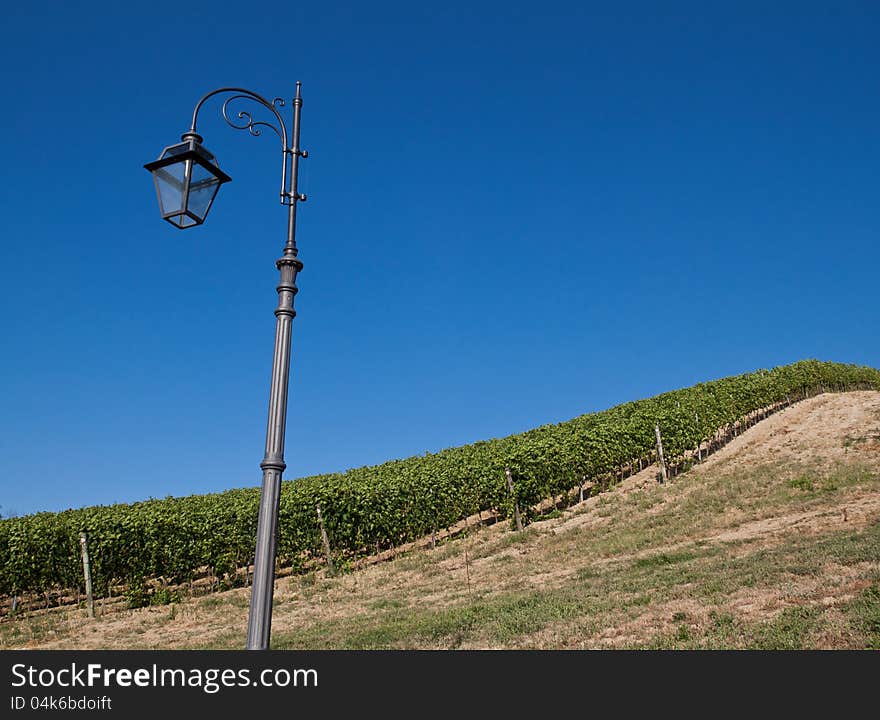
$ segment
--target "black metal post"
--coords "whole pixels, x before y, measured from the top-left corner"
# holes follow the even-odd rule
[[[247,649],[268,649],[270,639],[281,480],[285,468],[284,449],[289,378],[291,334],[292,321],[296,314],[293,305],[297,290],[296,279],[304,264],[299,260],[295,239],[297,201],[305,199],[299,195],[297,186],[298,174],[301,98],[301,83],[297,81],[293,115],[293,146],[284,150],[290,156],[291,168],[288,192],[288,234],[282,257],[275,263],[280,272],[280,281],[277,289],[279,298],[276,310],[276,328],[264,458],[260,464],[263,473],[255,555],[254,574],[248,624]]]
[[[281,141],[282,157],[280,200],[288,209],[287,238],[281,258],[275,262],[280,274],[280,281],[277,287],[276,330],[264,457],[260,465],[263,473],[257,531],[252,589],[247,636],[247,649],[268,649],[270,639],[280,496],[282,474],[285,469],[284,448],[289,377],[292,321],[296,314],[293,308],[297,288],[295,279],[304,266],[299,259],[295,240],[297,203],[306,200],[306,196],[298,193],[298,166],[300,158],[306,158],[308,153],[299,149],[301,106],[301,84],[298,80],[293,102],[292,143],[288,142],[289,137],[285,121],[278,109],[286,104],[280,97],[270,100],[246,89],[235,87],[223,87],[208,93],[199,100],[194,109],[190,129],[181,137],[201,143],[202,139],[197,130],[198,115],[206,100],[220,94],[229,95],[222,106],[222,114],[227,124],[236,129],[247,130],[252,136],[259,136],[264,128],[272,129]],[[272,113],[275,121],[258,120],[247,110],[239,110],[233,119],[230,115],[230,102],[241,100],[251,101]],[[184,196],[190,179],[187,174]],[[215,175],[220,175],[219,168],[213,168]]]

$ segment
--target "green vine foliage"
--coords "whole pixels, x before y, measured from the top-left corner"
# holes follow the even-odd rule
[[[283,483],[280,504],[279,560],[299,568],[323,554],[315,507],[320,504],[334,553],[352,557],[419,539],[479,511],[491,510],[510,518],[515,500],[528,520],[528,507],[592,479],[602,488],[624,464],[651,459],[655,446],[654,424],[662,429],[665,455],[672,461],[755,410],[824,390],[880,389],[880,372],[871,368],[811,360],[704,383],[513,435],[336,474],[313,476]],[[146,578],[162,578],[165,582],[182,583],[208,571],[220,578],[253,561],[259,496],[257,487],[213,494],[71,510],[0,520],[0,592],[7,595],[83,586],[78,542],[81,530],[88,533],[94,585],[98,594],[105,594],[112,583],[140,586]],[[504,473],[510,468],[517,496],[511,498]]]

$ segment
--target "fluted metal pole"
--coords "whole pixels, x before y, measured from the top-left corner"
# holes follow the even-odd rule
[[[261,466],[263,472],[256,545],[253,583],[248,624],[247,649],[252,650],[268,649],[270,641],[280,494],[282,474],[285,468],[284,449],[290,360],[291,331],[292,321],[296,314],[293,305],[297,291],[296,278],[303,265],[297,257],[298,252],[295,241],[297,201],[306,199],[297,193],[298,161],[303,154],[299,148],[301,97],[301,83],[297,81],[293,117],[293,147],[284,151],[290,156],[291,169],[287,194],[288,208],[288,234],[282,257],[275,263],[280,272],[280,282],[278,286],[278,305],[275,311],[276,319],[275,345],[270,392],[265,450]]]

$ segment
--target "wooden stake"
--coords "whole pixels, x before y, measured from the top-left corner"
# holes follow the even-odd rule
[[[335,574],[335,567],[332,558],[330,543],[325,528],[322,516],[320,505],[316,505],[318,522],[319,524],[328,570],[331,575]]]
[[[468,592],[469,596],[471,595],[471,586],[469,570],[469,557],[468,553],[469,537],[469,527],[467,518],[466,516],[465,521],[464,555],[465,557],[466,572]]]
[[[509,468],[505,470],[508,487],[510,494],[514,501],[514,512],[516,526],[518,531],[523,531],[523,526],[517,501],[511,472]]]
[[[87,543],[87,534],[83,531],[80,535],[80,539],[82,559],[87,600],[89,617],[94,619],[94,602],[90,564]]]
[[[662,441],[659,425],[655,425],[656,445],[657,447],[658,461],[660,469],[660,478],[659,482],[664,483],[668,481],[668,474],[663,452]]]

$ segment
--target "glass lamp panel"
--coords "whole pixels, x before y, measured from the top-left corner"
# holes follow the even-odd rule
[[[185,162],[180,162],[157,169],[153,171],[160,208],[162,216],[183,211],[185,183]]]
[[[207,169],[197,163],[194,163],[191,176],[186,210],[191,214],[199,218],[199,222],[203,221],[209,210],[220,185],[220,181]]]

